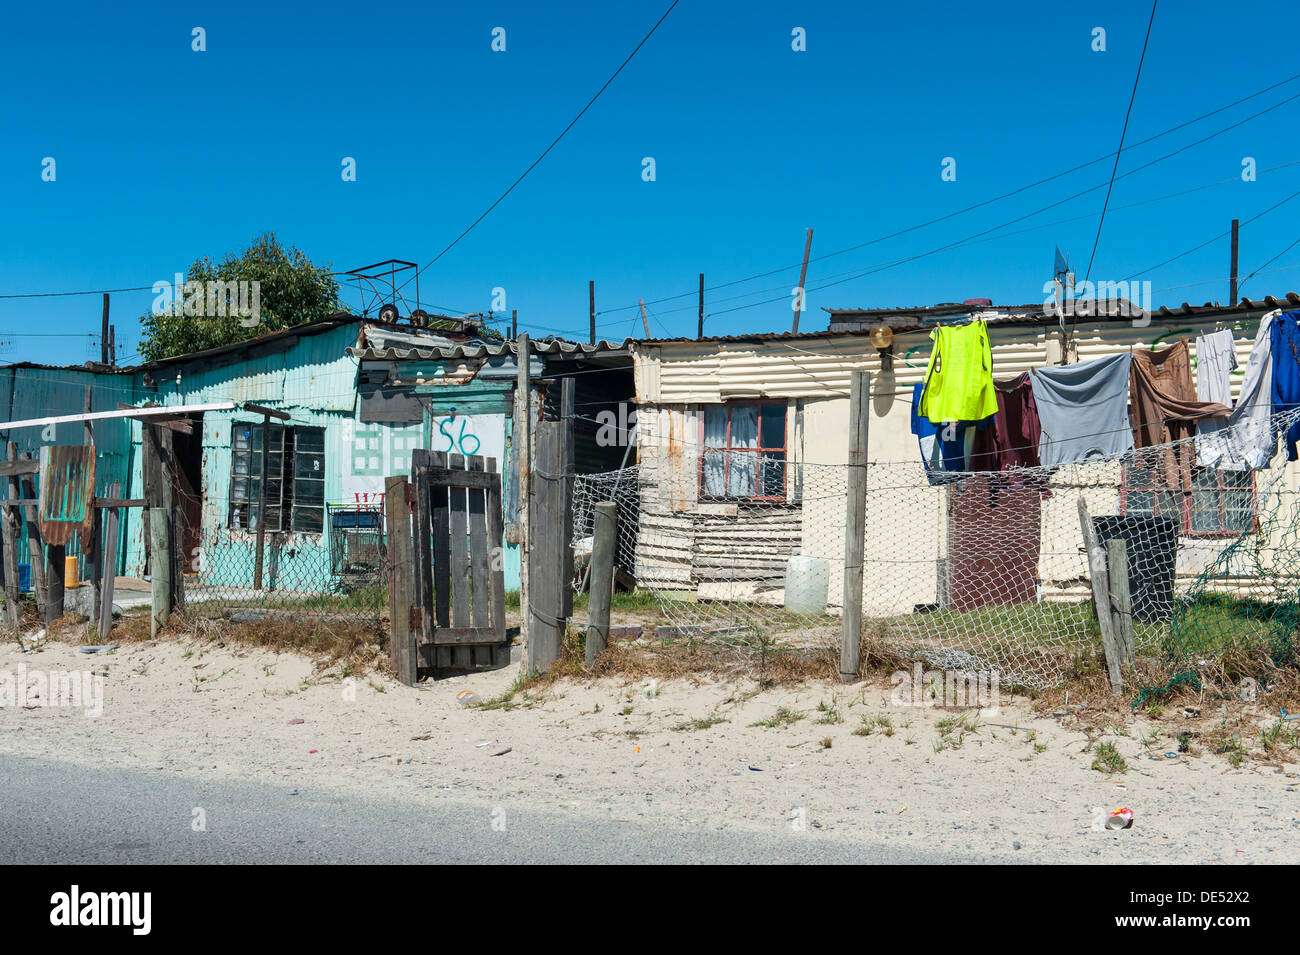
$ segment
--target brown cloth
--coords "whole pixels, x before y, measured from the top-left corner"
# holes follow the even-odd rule
[[[1191,374],[1188,342],[1181,340],[1165,349],[1158,351],[1134,351],[1130,374],[1130,412],[1136,449],[1144,449],[1164,445],[1163,450],[1137,454],[1137,460],[1157,473],[1153,476],[1167,489],[1190,492],[1196,453],[1194,437],[1197,421],[1230,415],[1232,409],[1222,404],[1197,401]]]
[[[1041,428],[1029,373],[1025,372],[1015,378],[995,380],[994,384],[998,407],[998,413],[977,431],[972,449],[970,471],[1004,471],[1014,468],[1036,468],[1040,465],[1039,450]]]

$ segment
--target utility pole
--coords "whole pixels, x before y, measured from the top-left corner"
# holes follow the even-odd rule
[[[594,285],[594,280],[589,282],[589,318],[590,324],[589,343],[594,345],[596,341],[596,317]]]
[[[516,340],[518,335],[517,322],[517,308],[512,311],[511,338],[512,340]]]
[[[640,308],[640,312],[643,323],[644,333],[647,340],[651,339],[651,334],[643,299],[638,299],[638,303]]]
[[[796,302],[792,329],[792,333],[798,333],[800,317],[805,296],[805,280],[813,233],[813,228],[807,228],[806,239],[798,286]]]
[[[108,364],[109,311],[110,307],[109,293],[104,291],[102,299],[101,347],[101,364]]]
[[[1230,276],[1230,289],[1229,306],[1236,305],[1238,294],[1238,264],[1239,232],[1239,220],[1234,218],[1231,224],[1231,253]]]
[[[108,357],[109,365],[115,367],[116,362],[115,355],[115,326],[110,325],[108,331]]]
[[[699,295],[697,340],[703,339],[704,321],[704,273],[699,273]]]

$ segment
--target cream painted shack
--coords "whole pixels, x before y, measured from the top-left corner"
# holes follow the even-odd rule
[[[944,305],[920,309],[830,309],[830,329],[821,332],[639,341],[632,345],[636,390],[640,505],[636,565],[641,586],[694,593],[699,600],[784,602],[783,583],[792,556],[820,557],[828,566],[830,609],[841,607],[850,373],[861,368],[871,374],[865,595],[866,613],[885,616],[951,605],[953,564],[979,557],[953,552],[955,537],[950,489],[926,482],[911,424],[911,391],[923,377],[930,354],[930,332],[937,323],[981,319],[988,324],[996,379],[1048,365],[1084,361],[1132,349],[1150,349],[1185,337],[1194,349],[1197,335],[1226,327],[1234,332],[1239,368],[1244,370],[1262,315],[1276,308],[1300,308],[1300,296],[1160,310],[1143,317],[1125,314],[1126,302],[1103,303],[1104,314],[1067,319],[1067,328],[1040,306]],[[1196,490],[1187,502],[1163,501],[1135,486],[1129,470],[1111,462],[1112,474],[1084,492],[1093,514],[1179,513],[1178,577],[1193,578],[1239,533],[1253,525],[1254,476],[1198,472]],[[1039,513],[1042,543],[1032,556],[1033,600],[1084,600],[1087,596],[1075,494],[1049,495]],[[1288,485],[1300,488],[1296,468],[1279,457]],[[906,579],[906,586],[883,586],[882,575]],[[1242,378],[1232,375],[1234,401]]]

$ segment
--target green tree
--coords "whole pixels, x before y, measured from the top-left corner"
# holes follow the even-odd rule
[[[217,264],[206,256],[193,263],[185,275],[186,287],[157,295],[150,312],[141,317],[140,356],[147,362],[232,343],[324,318],[342,310],[338,282],[331,276],[329,266],[317,266],[298,248],[281,244],[273,231],[256,238],[247,249],[228,255]],[[243,314],[230,307],[229,299],[241,299]],[[249,299],[256,303],[256,314],[250,316]],[[242,298],[237,295],[240,283],[246,283]],[[190,287],[189,282],[203,283],[201,287]]]

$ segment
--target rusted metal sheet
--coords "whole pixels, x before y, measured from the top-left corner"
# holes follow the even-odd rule
[[[40,487],[38,517],[43,540],[48,544],[58,546],[65,545],[79,532],[83,549],[89,546],[93,522],[93,495],[95,484],[95,450],[93,446],[43,446],[40,450]]]

